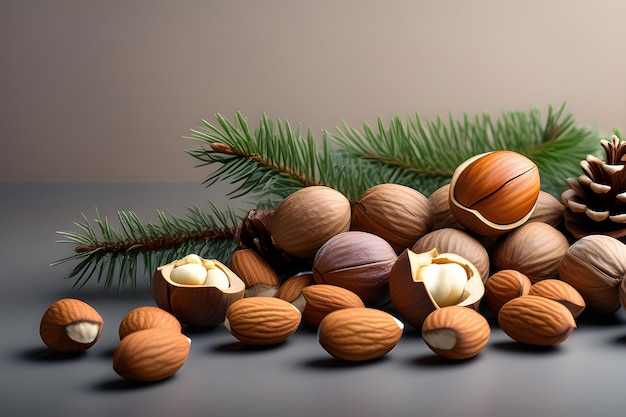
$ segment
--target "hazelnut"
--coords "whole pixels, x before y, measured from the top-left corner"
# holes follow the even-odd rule
[[[477,309],[484,292],[484,285],[482,279],[475,266],[461,256],[451,253],[439,253],[435,247],[427,252],[417,253],[407,249],[400,254],[389,275],[389,290],[392,303],[400,316],[409,324],[420,329],[424,320],[431,312],[438,308],[451,305],[467,306]]]
[[[318,251],[313,262],[313,276],[316,283],[336,285],[350,290],[358,295],[366,305],[373,306],[381,305],[388,301],[388,281],[389,273],[397,258],[396,253],[389,243],[379,236],[370,233],[359,231],[349,231],[337,235],[327,241]]]
[[[495,270],[514,269],[526,275],[534,283],[542,279],[559,278],[559,267],[561,260],[569,248],[569,243],[567,239],[560,231],[545,223],[539,222],[530,222],[501,237],[492,253],[491,260]]]
[[[498,235],[518,227],[525,223],[531,216],[540,192],[540,180],[538,167],[528,158],[515,152],[504,150],[500,150],[474,156],[457,167],[450,182],[449,201],[451,212],[463,226],[479,235],[488,236]]]
[[[571,245],[564,256],[560,264],[559,273],[560,279],[568,283],[578,291],[585,301],[588,308],[603,314],[611,314],[617,312],[620,308],[620,287],[626,274],[626,245],[619,240],[610,236],[597,234],[582,237]]]
[[[428,198],[431,208],[433,227],[432,225],[433,230],[451,227],[450,228],[464,229],[464,228],[453,215],[450,209],[449,195],[450,191],[450,184],[448,183],[435,190]]]
[[[238,276],[225,265],[216,260],[205,259],[193,254],[157,268],[152,279],[152,293],[157,306],[172,314],[182,323],[197,327],[204,327],[216,325],[224,321],[226,310],[233,302],[244,297],[245,284]]]
[[[432,217],[428,199],[418,191],[407,186],[389,183],[375,185],[363,193],[353,205],[351,229],[372,233],[385,239],[398,253],[407,248],[432,229]]]
[[[338,234],[349,230],[351,219],[351,203],[341,192],[326,186],[309,186],[294,192],[283,200],[274,211],[269,220],[269,228],[272,239],[278,247],[291,255],[302,258],[313,258],[320,247],[329,239]]]
[[[486,281],[489,275],[490,263],[488,252],[480,241],[466,231],[453,228],[443,228],[431,232],[419,239],[411,248],[412,252],[423,253],[435,247],[439,253],[454,253],[468,260],[475,266],[484,282]]]

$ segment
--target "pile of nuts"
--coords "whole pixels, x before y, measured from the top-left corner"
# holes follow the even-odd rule
[[[496,325],[515,342],[534,345],[553,345],[564,342],[577,326],[576,319],[587,308],[603,314],[613,314],[626,304],[626,244],[606,235],[590,235],[574,241],[562,228],[564,206],[549,194],[541,191],[538,169],[532,161],[512,151],[497,151],[475,156],[458,167],[449,183],[427,197],[410,187],[394,184],[380,184],[368,190],[353,203],[338,191],[324,186],[308,186],[288,196],[268,215],[265,223],[272,247],[268,251],[242,246],[234,252],[227,265],[192,254],[156,269],[151,283],[156,307],[142,307],[130,313],[120,325],[120,342],[114,357],[114,370],[123,378],[142,381],[168,378],[181,368],[189,354],[189,339],[183,335],[181,324],[202,327],[222,325],[241,343],[252,345],[273,345],[285,341],[303,325],[317,329],[319,344],[336,360],[365,361],[383,357],[397,345],[408,325],[421,332],[424,343],[437,355],[459,361],[477,356],[489,342],[492,326]],[[82,302],[62,300],[64,307],[53,305],[41,321],[41,337],[54,350],[83,350],[89,348],[98,338],[103,319]],[[290,257],[311,268],[283,277],[277,266]],[[149,359],[150,349],[169,351],[168,358],[158,363]],[[278,261],[267,257],[267,253],[287,254]]]

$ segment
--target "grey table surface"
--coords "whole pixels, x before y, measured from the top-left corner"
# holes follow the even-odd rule
[[[407,331],[395,349],[382,359],[365,363],[349,364],[334,360],[318,343],[314,332],[303,328],[283,344],[265,349],[243,347],[221,326],[206,331],[184,329],[192,340],[189,360],[174,377],[154,384],[133,384],[121,379],[112,369],[112,355],[118,341],[117,328],[122,316],[140,305],[154,305],[146,278],[137,289],[106,289],[94,280],[81,289],[73,288],[73,282],[63,279],[71,265],[50,266],[51,262],[71,254],[72,246],[56,243],[58,230],[76,230],[72,223],[81,219],[81,212],[93,219],[96,207],[102,215],[115,220],[117,210],[135,211],[144,221],[156,221],[156,209],[182,214],[186,205],[206,205],[208,200],[226,204],[222,191],[196,184],[5,184],[0,184],[2,199],[0,222],[2,231],[0,313],[2,364],[0,398],[0,409],[5,417],[44,415],[91,416],[223,416],[455,416],[622,416],[626,405],[626,317],[623,310],[607,318],[584,313],[575,332],[562,344],[548,349],[532,349],[515,343],[494,326],[488,346],[474,359],[457,363],[436,358],[416,332]],[[94,306],[106,321],[100,341],[84,354],[70,358],[54,355],[43,345],[38,333],[39,320],[49,304],[63,297],[80,298]]]

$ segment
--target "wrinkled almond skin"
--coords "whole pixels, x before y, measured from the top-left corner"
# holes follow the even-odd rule
[[[626,246],[618,239],[604,235],[588,235],[577,240],[570,246],[560,265],[559,274],[560,278],[574,287],[584,298],[587,308],[603,314],[612,314],[618,311],[621,305],[619,297],[619,287],[626,273]]]
[[[444,228],[430,232],[418,240],[411,248],[412,251],[418,253],[426,252],[435,247],[439,253],[454,253],[459,255],[471,262],[476,268],[480,274],[484,283],[489,276],[490,262],[488,253],[486,249],[480,241],[465,231],[454,228]]]
[[[387,183],[373,186],[362,194],[353,206],[352,215],[351,230],[359,230],[375,234],[386,240],[394,249],[398,253],[414,244],[420,238],[432,229],[432,214],[428,199],[420,192],[410,187],[397,184]]]
[[[388,313],[374,308],[360,308],[356,307],[337,310],[326,315],[318,327],[318,340],[321,346],[334,358],[347,361],[367,361],[383,357],[397,345],[403,333],[403,324]]]
[[[270,233],[275,244],[287,253],[300,258],[313,258],[318,249],[330,238],[349,229],[351,221],[351,203],[343,194],[336,190],[325,186],[310,186],[299,190],[286,197],[274,211],[269,224]]]
[[[540,180],[538,168],[531,160],[516,152],[500,150],[474,156],[458,166],[451,179],[449,194],[450,209],[458,222],[468,229],[482,236],[494,236],[514,229],[525,223],[532,214],[540,192]]]
[[[539,296],[525,295],[511,300],[502,307],[498,315],[498,324],[505,333],[515,341],[526,344],[547,346],[559,344],[566,340],[576,327],[575,320],[569,309],[559,302]]]
[[[328,314],[339,309],[355,307],[366,307],[360,297],[353,292],[344,288],[332,285],[324,284],[315,284],[302,289],[302,293],[306,301],[303,313],[303,320],[306,324],[317,328],[322,319]]]
[[[302,316],[300,311],[289,302],[275,297],[257,296],[259,297],[243,298],[233,303],[227,310],[224,324],[233,336],[243,343],[250,345],[271,345],[280,343],[285,341],[299,328]]]
[[[547,279],[538,282],[532,285],[529,292],[529,295],[541,296],[559,302],[567,307],[576,319],[584,310],[586,305],[584,299],[576,289],[569,284],[561,280],[555,279]]]
[[[223,322],[227,308],[235,301],[244,297],[245,291],[245,284],[237,275],[224,265],[216,261],[227,275],[230,283],[229,288],[221,289],[213,286],[177,284],[169,278],[175,261],[168,264],[159,266],[154,273],[151,283],[152,294],[157,306],[174,315],[181,323],[194,327],[211,327]]]
[[[42,317],[39,330],[41,339],[47,347],[55,351],[68,353],[85,351],[95,344],[99,338],[102,332],[103,320],[101,316],[92,306],[81,300],[70,298],[65,298],[57,301],[48,307]],[[71,339],[68,335],[66,326],[82,322],[91,323],[99,327],[97,334],[93,340],[87,343],[82,343]]]
[[[490,326],[485,317],[475,310],[466,307],[456,306],[448,306],[437,309],[428,315],[424,321],[422,328],[422,337],[429,348],[438,355],[450,359],[460,360],[472,358],[482,351],[489,341],[491,331]]]
[[[158,307],[150,306],[141,306],[132,310],[124,316],[119,325],[118,332],[120,340],[132,333],[136,331],[152,328],[166,328],[181,332],[182,326],[176,317],[170,313]]]
[[[524,295],[528,295],[532,284],[529,278],[520,272],[512,269],[505,269],[494,273],[490,276],[485,285],[484,305],[496,318],[501,307],[507,302],[514,298]]]
[[[395,251],[383,238],[370,233],[358,231],[350,231],[340,234],[330,239],[320,248],[313,261],[313,276],[316,284],[329,284],[343,287],[357,294],[367,306],[376,306],[384,304],[389,299],[388,288],[388,281],[389,273],[397,258]]]
[[[567,239],[560,231],[545,223],[539,222],[530,222],[502,236],[502,240],[498,242],[492,254],[491,259],[493,265],[496,270],[509,269],[514,269],[524,274],[534,283],[543,279],[553,279],[559,277],[559,269],[561,261],[567,252],[570,245]]]
[[[229,261],[230,269],[246,284],[245,297],[260,295],[273,295],[280,285],[280,280],[277,273],[271,265],[260,255],[252,249],[244,248],[233,252]]]
[[[134,381],[147,382],[162,380],[170,377],[180,370],[187,360],[190,349],[190,338],[175,330],[164,328],[152,328],[137,331],[128,335],[120,341],[114,353],[113,360],[113,368],[117,374],[128,380]]]

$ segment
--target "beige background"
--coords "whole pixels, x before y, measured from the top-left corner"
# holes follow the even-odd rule
[[[0,155],[0,182],[201,182],[208,168],[192,168],[196,161],[183,151],[196,143],[181,138],[218,112],[230,118],[239,110],[256,126],[262,113],[309,128],[320,138],[322,129],[333,130],[344,118],[353,128],[397,115],[410,116],[416,112],[425,117],[488,111],[494,116],[505,110],[538,107],[545,113],[548,106],[565,102],[579,124],[589,125],[608,135],[614,127],[626,131],[626,1],[620,0],[430,1],[426,0],[348,1],[178,1],[0,0],[0,132],[3,146]]]

